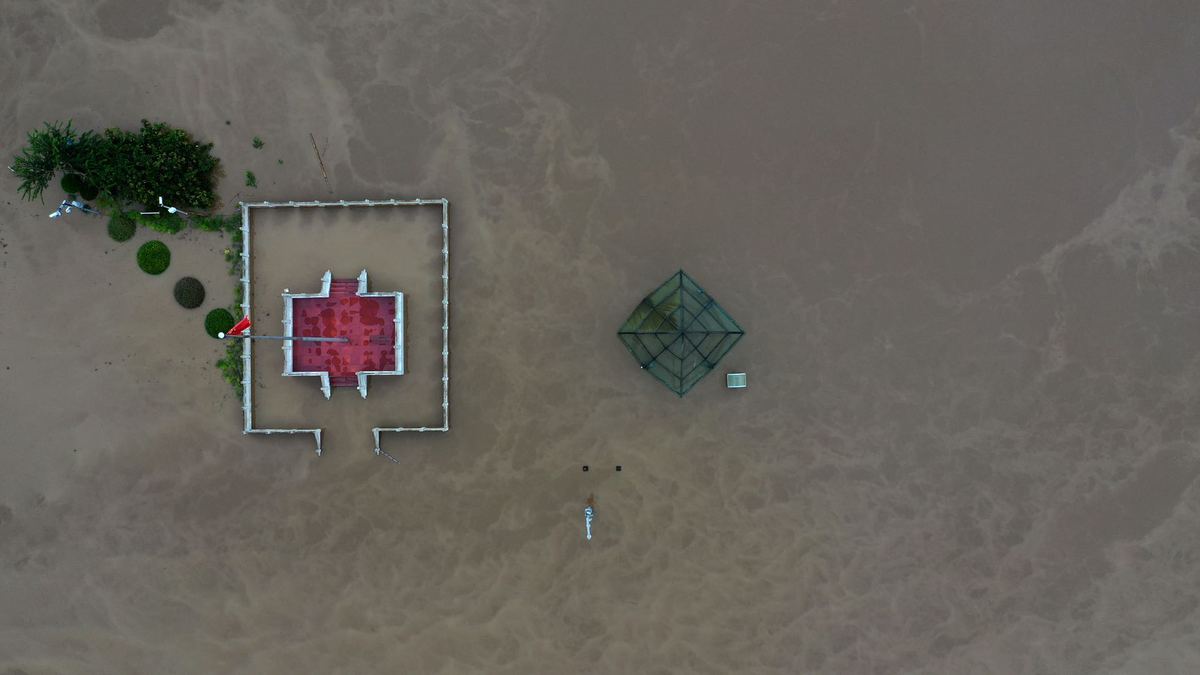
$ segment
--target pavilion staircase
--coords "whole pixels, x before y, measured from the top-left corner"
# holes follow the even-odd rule
[[[332,279],[330,286],[329,297],[345,297],[357,295],[359,284],[357,279]],[[329,380],[331,388],[354,388],[358,387],[358,380],[356,375],[344,375],[340,376],[331,376]]]
[[[358,281],[355,279],[335,279],[331,281],[329,297],[335,297],[352,296],[357,294],[358,288]]]
[[[357,375],[345,375],[343,376],[332,376],[329,378],[330,386],[334,388],[343,387],[358,387]]]

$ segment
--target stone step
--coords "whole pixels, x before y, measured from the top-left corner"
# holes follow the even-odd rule
[[[330,294],[335,296],[346,295],[353,295],[357,293],[358,288],[358,284],[357,280],[349,279],[338,279],[332,281],[330,287]]]

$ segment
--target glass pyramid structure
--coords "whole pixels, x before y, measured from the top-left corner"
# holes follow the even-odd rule
[[[714,368],[743,336],[744,332],[734,319],[684,271],[680,270],[642,300],[618,331],[618,336],[642,367],[681,397]]]

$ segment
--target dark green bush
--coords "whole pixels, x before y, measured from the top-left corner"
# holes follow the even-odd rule
[[[143,244],[137,251],[137,262],[139,267],[148,274],[157,275],[165,271],[169,266],[171,257],[169,248],[162,242],[158,240],[153,240]]]
[[[83,179],[80,175],[72,173],[63,174],[60,184],[65,193],[72,195],[80,194],[84,185]]]
[[[255,174],[251,171],[245,171],[245,185],[248,187],[257,187],[257,180]]]
[[[197,279],[193,277],[184,277],[178,280],[174,288],[174,296],[178,303],[184,308],[191,309],[199,307],[203,302],[205,298],[205,290],[203,284]]]
[[[86,201],[95,200],[99,194],[99,190],[95,186],[85,181],[81,186],[78,195]]]
[[[128,213],[121,211],[113,211],[108,222],[108,234],[114,241],[123,242],[132,238],[136,231],[136,224],[134,220]]]
[[[235,320],[232,314],[226,309],[221,308],[209,311],[205,318],[205,330],[212,338],[217,338],[219,333],[229,331],[235,324]]]
[[[186,132],[163,123],[152,123],[142,119],[142,126],[136,133],[110,128],[82,148],[73,162],[76,168],[98,187],[127,201],[148,206],[157,204],[159,195],[169,204],[183,208],[208,209],[215,203],[216,197],[212,190],[217,161],[211,154],[212,145],[198,143]]]

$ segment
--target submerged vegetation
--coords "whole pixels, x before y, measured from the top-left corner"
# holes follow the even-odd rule
[[[245,173],[245,185],[248,187],[257,187],[257,180],[255,174],[251,171],[247,170]]]
[[[252,144],[253,148],[258,149],[262,149],[265,144],[260,137],[254,136],[252,140]]]

